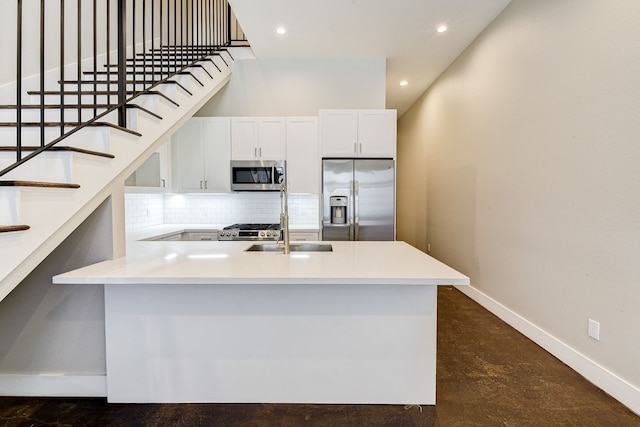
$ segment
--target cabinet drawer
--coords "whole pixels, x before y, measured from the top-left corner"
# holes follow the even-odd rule
[[[319,239],[319,233],[305,232],[300,233],[296,232],[290,232],[290,240],[293,241],[318,241]]]

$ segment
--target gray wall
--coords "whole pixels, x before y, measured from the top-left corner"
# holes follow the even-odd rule
[[[640,284],[640,49],[640,2],[633,0],[514,0],[399,121],[398,236],[425,250],[429,243],[433,255],[471,277],[472,286],[634,387],[640,389]],[[587,337],[588,318],[601,322],[601,341]]]
[[[112,236],[112,205],[110,197],[104,202],[12,292],[0,304],[0,374],[34,374],[47,373],[85,375],[105,375],[104,308],[103,289],[102,285],[51,285],[51,279],[54,275],[113,257],[114,251],[114,240]]]

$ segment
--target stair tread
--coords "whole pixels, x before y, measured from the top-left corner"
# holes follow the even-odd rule
[[[30,229],[30,225],[0,225],[0,233],[12,232],[21,231],[25,231]]]
[[[64,188],[75,189],[80,188],[80,184],[68,183],[53,182],[35,181],[13,180],[0,180],[0,187],[30,187],[53,188]]]
[[[102,157],[111,158],[116,158],[113,154],[90,150],[77,147],[69,146],[56,146],[47,148],[47,151],[69,151]],[[26,146],[22,145],[22,151],[33,151],[37,150],[41,148],[40,146]],[[0,152],[12,151],[16,150],[16,146],[0,146]]]

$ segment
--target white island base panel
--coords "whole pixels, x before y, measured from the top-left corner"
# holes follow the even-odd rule
[[[338,284],[260,285],[250,284],[180,285],[106,284],[105,289],[107,379],[108,402],[120,403],[175,402],[410,404],[435,405],[436,351],[436,308],[437,286],[428,285]]]

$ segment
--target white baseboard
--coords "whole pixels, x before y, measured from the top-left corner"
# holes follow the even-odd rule
[[[51,397],[106,397],[107,393],[106,379],[106,375],[63,375],[48,374],[14,375],[11,374],[7,375],[0,375],[0,396],[28,396]]]
[[[594,384],[626,406],[635,413],[640,415],[640,389],[627,382],[591,360],[506,307],[471,286],[458,286],[456,288],[553,355]]]

